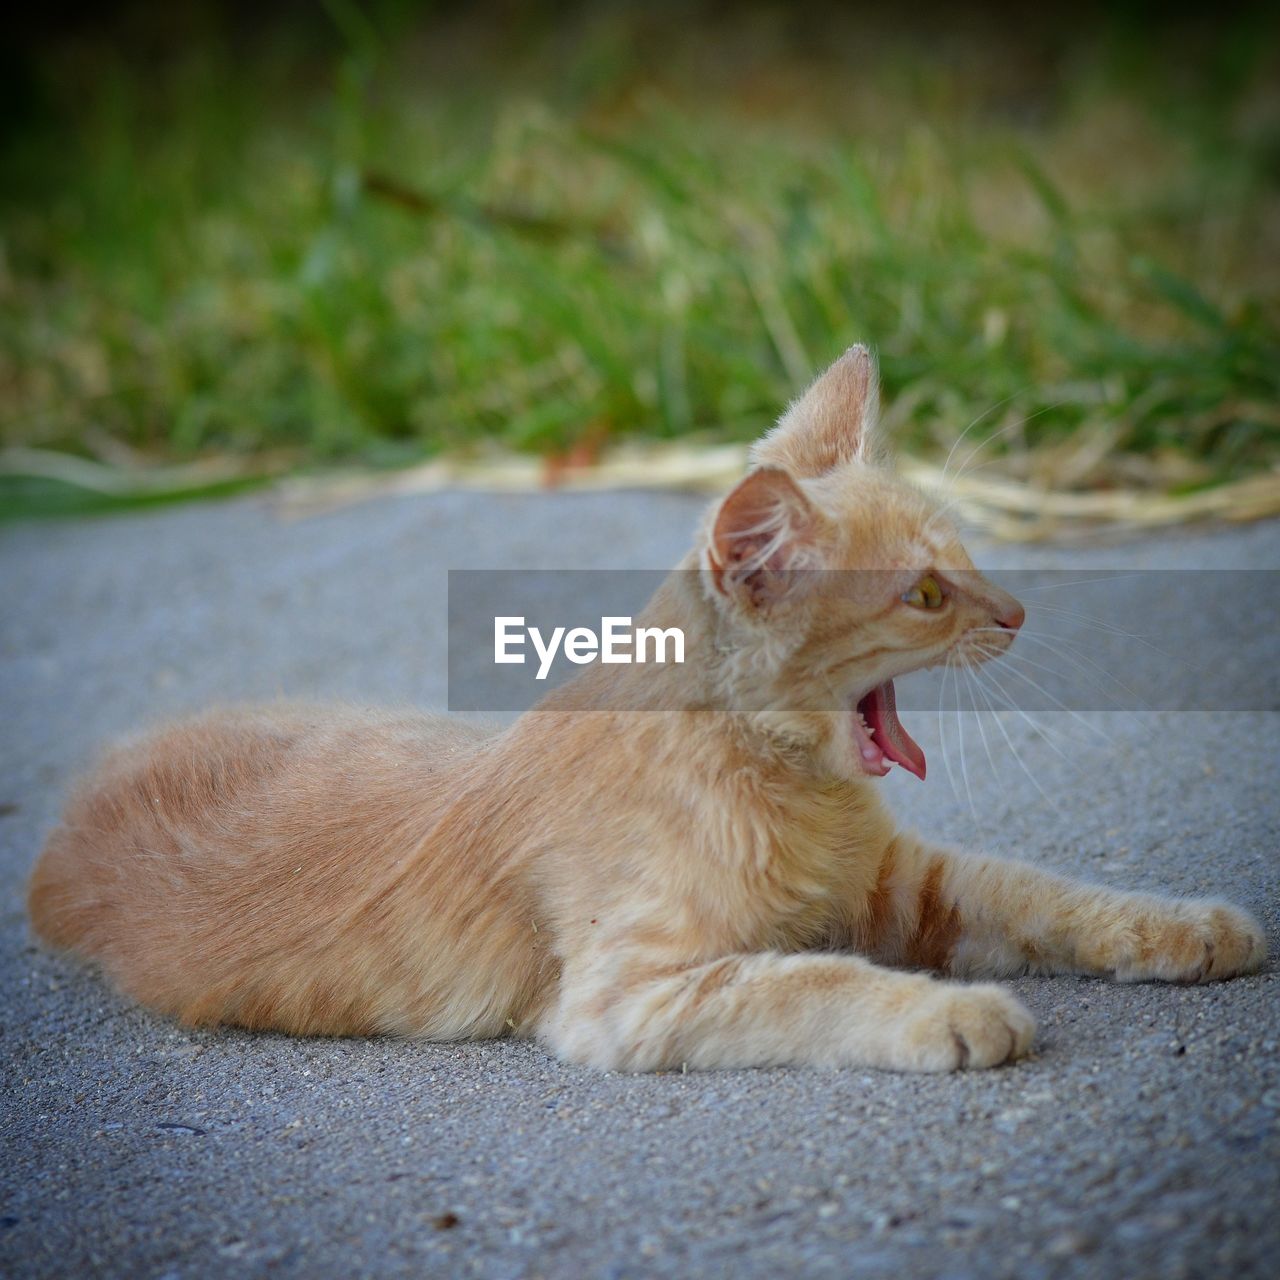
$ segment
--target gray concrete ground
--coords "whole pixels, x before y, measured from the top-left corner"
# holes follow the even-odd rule
[[[1062,979],[1013,982],[1042,1025],[1034,1057],[1013,1068],[941,1078],[798,1069],[632,1077],[563,1066],[532,1045],[322,1041],[181,1029],[119,1000],[92,974],[30,945],[22,904],[24,879],[74,774],[112,735],[208,702],[283,694],[444,705],[444,568],[523,565],[664,566],[683,548],[702,503],[680,495],[482,497],[454,494],[382,502],[288,523],[263,498],[112,519],[19,525],[0,533],[0,837],[3,1077],[0,1271],[13,1276],[728,1276],[1272,1276],[1280,1253],[1280,988],[1274,972],[1200,989]],[[970,790],[949,784],[930,717],[908,722],[934,761],[928,784],[894,776],[885,783],[906,820],[935,834],[1125,886],[1228,895],[1262,917],[1275,951],[1280,937],[1276,772],[1280,716],[1267,706],[1253,713],[1092,715],[1107,738],[1061,755],[1015,716],[1007,731],[1056,811],[1002,748],[969,754]],[[1280,567],[1280,527],[1271,525],[1083,553],[986,549],[986,563]]]

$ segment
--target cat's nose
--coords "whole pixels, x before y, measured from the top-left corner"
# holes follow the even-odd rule
[[[1023,624],[1025,620],[1025,608],[1015,599],[1009,596],[1007,600],[999,601],[995,615],[995,619],[1001,627],[1014,631],[1018,630]]]

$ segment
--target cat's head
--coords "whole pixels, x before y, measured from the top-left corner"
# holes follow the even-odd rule
[[[841,774],[885,775],[893,761],[924,778],[924,754],[897,719],[893,678],[942,663],[976,664],[1008,647],[1024,618],[1020,603],[977,572],[950,522],[926,497],[877,462],[874,433],[878,399],[875,363],[866,347],[854,346],[823,373],[752,450],[753,471],[711,512],[700,545],[701,577],[717,616],[718,674],[722,688],[737,710],[767,720],[783,732],[820,750],[828,767]]]

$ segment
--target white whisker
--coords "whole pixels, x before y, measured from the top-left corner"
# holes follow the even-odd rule
[[[973,671],[975,686],[982,697],[1015,760],[1045,801],[1058,813],[1063,812],[1056,802],[1044,789],[1032,771],[1026,764],[1004,725],[1000,711],[994,706],[982,681],[985,668]]]
[[[1024,628],[1018,632],[1018,640],[1037,644],[1070,664],[1084,676],[1089,677],[1088,667],[1126,692],[1147,710],[1152,709],[1138,693],[1085,653],[1076,651],[1079,647],[1065,638],[1030,632]],[[1003,633],[1001,628],[978,628],[977,631],[998,634]],[[1105,697],[1111,697],[1097,680],[1090,681]]]
[[[977,700],[974,690],[977,683],[974,668],[965,668],[966,682],[970,703],[973,710],[984,750],[993,774],[1000,786],[1002,793],[1006,792],[1003,776],[995,763],[981,717],[981,712],[977,704]]]
[[[960,670],[958,667],[955,681],[956,687],[956,710],[960,755],[961,769],[967,801],[976,828],[980,828],[981,824],[978,816],[971,789],[965,748],[963,712],[959,705],[959,676]]]
[[[1078,622],[1103,633],[1135,641],[1146,646],[1162,656],[1185,666],[1184,660],[1167,652],[1146,637],[1126,630],[1090,615],[1037,601],[1032,603],[1028,610],[1028,617],[1032,617],[1035,611]]]
[[[990,669],[984,667],[984,672],[987,678],[995,687],[996,694],[1005,705],[1021,717],[1038,737],[1073,769],[1078,771],[1078,764],[1064,753],[1057,745],[1047,727],[1033,719],[1026,711],[1011,698],[1001,683]]]
[[[1012,431],[1019,429],[1035,419],[1069,402],[1071,398],[1067,397],[1043,406],[1035,412],[1007,425],[1000,430],[985,438],[967,455],[953,479],[958,480],[964,476],[968,470],[970,474],[981,468],[975,467],[969,470],[970,465],[982,450],[995,441]]]
[[[967,474],[972,474],[988,465],[994,458],[977,466],[972,465],[976,457],[990,444],[1011,432],[1020,428],[1041,415],[1069,402],[1069,398],[1064,398],[1042,407],[1037,411],[1009,424],[985,438],[967,454],[954,476],[947,475],[956,448],[970,431],[990,413],[1009,403],[1030,388],[1023,388],[995,405],[976,418],[962,431],[953,444],[943,465],[940,480],[943,485],[953,484]],[[946,515],[960,501],[960,494],[955,495],[933,512],[925,523],[924,532],[927,537],[935,523]]]
[[[1033,384],[1028,384],[991,406],[976,417],[960,432],[953,443],[942,468],[942,476],[945,481],[951,462],[956,450],[972,429],[994,412],[1002,408],[1032,388]]]
[[[1062,589],[1066,587],[1099,582],[1106,582],[1124,578],[1144,576],[1142,571],[1127,571],[1101,576],[1072,580],[1022,588],[1018,589],[1017,594],[1021,595],[1041,591]]]
[[[1070,715],[1088,730],[1101,738],[1110,745],[1114,745],[1113,740],[1104,732],[1096,726],[1092,725],[1076,712],[1051,693],[1039,682],[1018,667],[1019,662],[1053,674],[1058,674],[1053,669],[1034,662],[1022,655],[1006,652],[999,655],[1007,666],[1009,672],[1052,702],[1056,707]]]
[[[959,793],[950,758],[950,754],[947,750],[944,729],[943,703],[946,689],[947,679],[952,670],[952,657],[948,655],[944,665],[942,679],[940,683],[938,717],[940,747],[949,782],[953,793],[958,799]]]

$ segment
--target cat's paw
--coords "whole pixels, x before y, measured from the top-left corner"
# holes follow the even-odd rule
[[[1230,904],[1201,900],[1170,903],[1165,909],[1134,921],[1113,967],[1117,979],[1124,981],[1158,980],[1188,982],[1207,982],[1255,971],[1265,962],[1267,948],[1262,930],[1252,916]]]
[[[903,1068],[925,1071],[946,1071],[997,1066],[1027,1054],[1036,1031],[1033,1017],[1017,999],[998,985],[940,983],[910,1016],[902,1038]]]

